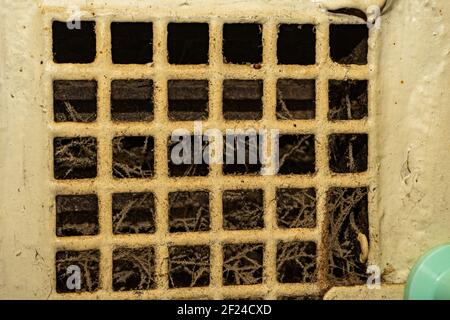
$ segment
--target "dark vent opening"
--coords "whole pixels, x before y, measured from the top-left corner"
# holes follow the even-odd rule
[[[80,21],[79,28],[78,30],[76,24],[72,25],[69,23],[58,21],[54,21],[52,25],[53,47],[53,60],[57,63],[90,63],[94,61],[96,56],[96,42],[95,21]]]
[[[277,45],[277,50],[278,64],[295,65],[311,65],[315,64],[316,57],[316,43],[315,26],[309,24],[305,25],[293,24],[284,24],[279,26],[279,29]]]
[[[330,27],[330,50],[331,60],[340,64],[348,64],[363,65],[367,64],[368,44],[369,30],[366,24],[362,25],[338,25],[332,24]]]
[[[148,178],[154,176],[154,139],[150,136],[124,136],[120,137],[115,137],[112,142],[113,148],[113,178]]]
[[[181,191],[177,192],[173,192],[169,193],[169,232],[189,232],[210,231],[209,193],[207,191]]]
[[[113,64],[144,64],[152,62],[153,48],[152,49],[153,35],[152,23],[140,22],[113,22],[111,25],[111,35],[112,57]]]
[[[222,195],[223,211],[223,228],[226,230],[241,230],[262,229],[264,226],[263,190],[257,189],[250,189],[248,190],[225,190]]]
[[[262,56],[263,52],[262,39],[262,25],[256,24],[236,23],[238,24],[224,24],[223,29],[223,54],[225,63],[242,64],[250,63],[251,64],[262,63],[263,58]]]
[[[168,59],[170,64],[207,64],[209,60],[209,25],[206,23],[168,23]]]
[[[315,142],[314,135],[280,135],[279,140],[279,169],[278,173],[282,175],[293,174],[310,174],[315,172]]]
[[[155,218],[155,202],[153,193],[145,192],[147,193],[114,193],[112,196],[112,218],[113,234],[134,234],[153,233],[156,231]]]
[[[223,115],[225,120],[258,120],[262,118],[263,111],[263,104],[262,100],[263,94],[263,80],[224,80],[223,85]]]

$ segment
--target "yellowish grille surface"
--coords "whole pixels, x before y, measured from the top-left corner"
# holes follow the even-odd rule
[[[327,249],[323,243],[327,210],[327,192],[333,187],[369,187],[368,203],[369,220],[375,209],[376,138],[374,134],[376,56],[370,49],[376,40],[377,30],[370,30],[368,65],[341,65],[331,61],[329,53],[329,28],[332,23],[344,24],[361,23],[357,18],[348,16],[332,16],[315,8],[308,12],[287,8],[275,8],[271,5],[249,12],[239,8],[221,10],[220,6],[209,12],[205,10],[113,8],[84,8],[82,20],[95,20],[97,56],[94,62],[87,64],[54,64],[52,57],[52,20],[65,21],[69,18],[66,8],[44,8],[44,30],[47,34],[45,65],[45,83],[42,89],[46,92],[49,106],[53,103],[52,80],[97,80],[97,120],[90,123],[54,122],[53,114],[48,114],[49,146],[56,137],[95,137],[97,141],[97,177],[92,179],[60,180],[54,178],[52,167],[50,177],[55,195],[68,194],[98,194],[100,234],[91,236],[57,237],[55,233],[51,241],[55,251],[98,249],[100,253],[99,288],[94,292],[52,294],[54,298],[148,298],[152,299],[205,298],[212,299],[258,297],[274,299],[286,296],[313,296],[322,294],[330,285],[327,280]],[[209,118],[202,121],[203,129],[218,128],[224,132],[229,128],[277,129],[282,134],[315,134],[315,174],[309,175],[223,176],[221,164],[211,164],[209,175],[205,177],[168,177],[167,139],[175,129],[185,128],[193,132],[193,122],[170,121],[167,114],[168,98],[167,81],[176,79],[207,79],[209,83]],[[112,256],[114,248],[151,246],[155,248],[155,264],[156,284],[154,289],[135,291],[114,291],[112,285]],[[154,120],[149,122],[118,123],[111,120],[110,109],[111,81],[119,79],[152,79],[154,88]],[[149,234],[114,235],[111,216],[113,192],[152,192],[155,197],[155,214],[156,232]],[[144,21],[153,23],[153,62],[145,65],[120,65],[112,63],[110,23],[119,21]],[[146,179],[115,179],[112,175],[112,139],[118,136],[152,136],[154,140],[155,175]],[[174,65],[167,62],[167,26],[169,22],[201,22],[209,24],[209,65]],[[168,195],[170,191],[208,190],[210,195],[210,232],[168,233]],[[210,285],[205,287],[169,288],[168,265],[169,248],[173,245],[207,245],[210,249]],[[264,81],[263,116],[261,121],[224,121],[222,111],[222,83],[223,79],[260,79]],[[263,24],[263,63],[256,68],[252,65],[231,65],[223,62],[222,47],[222,33],[223,23],[246,22]],[[230,189],[262,189],[264,193],[264,228],[260,230],[223,230],[222,225],[222,192]],[[261,284],[247,285],[223,285],[222,265],[223,257],[222,245],[231,243],[264,243],[263,280]],[[317,246],[317,280],[310,283],[280,283],[277,279],[277,242],[294,240],[313,241]],[[362,120],[328,121],[328,85],[330,80],[354,79],[368,80],[368,117]],[[316,79],[316,114],[313,120],[276,120],[276,81],[286,79]],[[316,25],[316,64],[311,66],[289,65],[278,65],[276,54],[278,26],[282,23],[311,24]],[[276,188],[316,188],[316,227],[308,229],[283,229],[276,225]],[[368,171],[362,173],[336,174],[329,170],[328,137],[334,133],[369,133]],[[370,225],[371,248],[369,260],[374,259],[376,228]],[[53,166],[53,146],[49,147],[49,158]],[[53,231],[55,222],[54,216],[47,220]]]

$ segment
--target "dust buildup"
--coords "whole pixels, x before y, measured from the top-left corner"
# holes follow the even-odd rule
[[[54,120],[56,122],[92,122],[96,120],[97,112],[97,82],[88,80],[55,80],[53,83],[53,98]]]
[[[329,165],[332,172],[339,173],[358,173],[367,171],[368,165],[368,134],[334,134],[329,136]]]
[[[169,193],[169,232],[187,232],[210,231],[210,226],[209,197],[209,193],[205,191],[193,191],[189,192],[173,192]]]
[[[264,245],[260,243],[248,243],[244,244],[225,244],[223,247],[223,285],[245,285],[258,284],[262,283],[263,275],[263,259]]]
[[[193,135],[189,136],[182,136],[179,141],[172,141],[169,137],[168,144],[168,164],[169,176],[174,177],[199,176],[208,176],[210,168],[205,158],[209,157],[208,151],[209,141],[205,141],[201,135]],[[190,138],[190,156],[183,153],[188,151],[182,149],[179,153],[175,152],[176,156],[183,160],[188,159],[187,163],[183,163],[177,164],[172,161],[172,149],[181,143],[181,139],[187,142]],[[195,145],[196,141],[200,147],[196,148]],[[201,159],[196,162],[195,158]]]
[[[331,188],[327,194],[327,213],[325,216],[325,228],[323,238],[324,247],[326,248],[328,257],[327,280],[329,286],[342,285],[353,285],[365,283],[366,279],[366,261],[360,261],[361,247],[357,237],[363,235],[368,239],[368,188]]]
[[[93,137],[88,137],[68,138],[58,137],[54,139],[54,175],[55,179],[73,179],[94,178],[97,174],[97,140]]]
[[[315,119],[315,105],[316,97],[315,80],[281,79],[277,81],[277,110],[276,108],[277,119],[282,120],[307,119]]]
[[[259,156],[260,152],[259,149],[261,145],[263,137],[262,135],[256,135],[251,137],[237,134],[233,136],[229,135],[223,137],[224,144],[223,157],[223,175],[255,175],[260,174],[262,166],[260,157]],[[245,156],[245,160],[243,164],[238,164],[238,154],[242,152],[240,143],[244,141],[242,148],[244,148]],[[227,158],[233,159],[232,163],[228,163]],[[232,143],[229,143],[230,137],[233,137]],[[256,161],[252,160],[256,159]]]
[[[99,270],[100,250],[85,250],[83,251],[58,251],[55,258],[56,278],[56,290],[58,293],[79,292],[91,292],[96,291],[99,287]],[[80,289],[70,289],[67,285],[67,280],[73,273],[68,272],[69,266],[75,266],[79,267],[81,278],[81,282]],[[73,280],[68,282],[72,284]]]
[[[277,207],[277,223],[280,228],[314,228],[316,225],[316,192],[314,188],[304,189],[298,189],[294,188],[290,189],[277,189],[276,195]]]
[[[254,189],[256,190],[228,190],[224,191],[222,196],[223,208],[223,228],[226,230],[239,230],[260,229],[264,228],[263,190]]]
[[[278,174],[282,175],[295,174],[310,174],[315,172],[315,144],[314,135],[279,135],[279,169]]]
[[[277,280],[281,283],[304,283],[315,282],[317,277],[317,262],[316,243],[299,241],[287,242],[280,241],[277,246]]]
[[[115,193],[112,197],[112,216],[113,234],[131,234],[154,233],[156,229],[155,224],[155,206],[154,195],[151,193]]]
[[[113,289],[116,291],[141,290],[148,290],[156,287],[155,272],[155,251],[153,247],[147,247],[145,248],[118,248],[113,251]]]
[[[65,236],[85,236],[98,234],[99,229],[98,214],[98,200],[96,195],[93,194],[89,195],[56,195],[56,235],[60,237]]]
[[[117,137],[113,139],[113,176],[116,178],[148,178],[154,176],[154,142],[153,137],[147,136],[126,136],[122,137]]]
[[[329,80],[329,105],[328,120],[332,121],[335,120],[360,120],[366,118],[368,115],[368,84],[367,80]]]
[[[209,246],[203,245],[197,245],[195,246],[175,246],[169,247],[169,288],[192,287],[199,287],[208,286],[210,282],[210,250]]]

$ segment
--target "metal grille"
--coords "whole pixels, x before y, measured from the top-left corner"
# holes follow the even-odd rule
[[[81,292],[72,293],[68,290],[54,290],[53,297],[90,298],[267,298],[317,297],[334,284],[354,284],[362,279],[346,279],[345,274],[333,273],[333,268],[342,269],[337,262],[331,267],[329,239],[334,231],[329,228],[331,216],[339,214],[339,206],[332,207],[330,203],[355,197],[355,210],[363,214],[376,212],[374,196],[375,168],[374,102],[376,62],[375,54],[369,49],[368,63],[348,65],[334,62],[330,56],[330,28],[334,25],[362,23],[354,17],[330,16],[318,10],[307,13],[294,12],[270,15],[259,14],[246,18],[229,12],[210,17],[193,12],[179,14],[175,22],[208,24],[209,34],[208,64],[190,65],[170,64],[168,60],[168,26],[174,19],[166,11],[139,10],[123,13],[101,9],[87,11],[83,20],[94,21],[96,56],[92,63],[58,63],[56,55],[52,60],[52,21],[65,21],[69,18],[64,8],[45,8],[45,31],[48,35],[45,64],[45,87],[49,105],[54,105],[56,111],[49,113],[48,124],[50,135],[51,182],[54,191],[55,215],[49,222],[56,257],[54,275],[56,289],[64,280],[59,272],[73,262],[82,264],[83,273],[90,273]],[[208,117],[202,121],[203,129],[217,128],[223,131],[230,128],[278,129],[282,135],[309,135],[314,137],[315,170],[313,174],[257,175],[224,175],[220,164],[211,164],[207,176],[185,177],[169,177],[167,137],[177,128],[193,129],[192,123],[169,119],[168,80],[207,80],[209,84],[208,98],[209,102]],[[152,62],[145,64],[114,64],[111,51],[111,22],[129,22],[152,23]],[[152,115],[141,113],[148,121],[138,122],[116,122],[111,114],[111,89],[114,80],[150,80],[154,90]],[[263,81],[262,111],[261,120],[225,120],[222,108],[223,81],[229,79]],[[238,22],[261,24],[263,63],[231,64],[224,62],[222,45],[224,25]],[[176,192],[209,192],[209,229],[202,232],[169,232],[172,227],[169,222],[170,198]],[[250,230],[229,230],[224,227],[223,195],[237,189],[262,191],[263,227]],[[113,175],[113,159],[114,140],[120,137],[152,137],[154,161],[154,167],[126,179],[119,179]],[[277,42],[280,25],[288,24],[315,25],[315,65],[283,64],[277,63]],[[277,82],[281,79],[307,80],[297,86],[308,86],[308,80],[315,80],[315,109],[302,119],[287,119],[277,109]],[[330,111],[331,87],[339,86],[335,80],[367,80],[368,102],[367,113]],[[288,218],[281,221],[277,212],[277,192],[285,189],[306,191],[306,195],[315,197],[315,219],[294,222]],[[139,223],[146,233],[129,233],[131,226],[124,223],[119,231],[114,225],[114,216],[126,202],[126,193],[133,193],[134,203],[152,203],[154,221]],[[58,99],[56,91],[56,80],[85,80],[78,83],[73,99],[86,102],[77,105],[89,111],[89,101],[96,100],[95,115],[84,112],[81,121],[70,121],[70,111],[57,112]],[[367,163],[352,162],[346,168],[333,163],[329,147],[345,144],[358,138],[356,146],[366,143]],[[247,285],[238,285],[235,277],[223,271],[235,260],[244,259],[238,253],[247,251],[263,267],[252,270]],[[209,264],[209,274],[199,272],[195,283],[183,284],[183,272],[177,259],[182,255],[195,255],[199,269]],[[114,283],[114,273],[129,270],[126,263],[134,259],[141,262],[148,275],[126,285]],[[76,222],[66,218],[58,218],[58,203],[67,203],[62,210],[82,212],[86,217],[83,232],[77,231]],[[69,144],[88,161],[78,168],[65,168],[73,154],[66,155],[58,165],[56,158],[67,150]],[[303,269],[279,261],[283,253],[300,250],[299,260],[303,262]],[[371,239],[376,236],[376,229],[363,221],[368,231],[360,233]],[[364,239],[358,238],[363,262],[368,254]],[[376,31],[370,31],[369,48],[376,42]],[[369,260],[374,259],[375,249],[371,247]],[[83,141],[83,151],[76,144],[87,138],[90,142]],[[98,205],[98,228],[94,219]],[[89,195],[85,200],[76,199],[80,195]],[[96,162],[89,164],[89,157],[94,158]],[[134,291],[122,290],[129,285]]]

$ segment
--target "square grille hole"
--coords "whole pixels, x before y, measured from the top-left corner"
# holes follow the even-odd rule
[[[315,80],[281,79],[277,81],[277,118],[282,120],[305,119],[315,119],[315,107],[316,95]]]
[[[250,189],[248,190],[225,190],[222,195],[223,211],[223,228],[226,230],[241,230],[260,229],[264,228],[263,190],[257,189]]]
[[[197,176],[207,176],[209,173],[209,165],[205,158],[208,159],[208,141],[204,141],[203,136],[199,135],[181,135],[179,136],[175,135],[169,138],[168,157],[169,176],[174,177]]]
[[[53,54],[53,59],[55,63],[90,63],[95,60],[96,52],[96,44],[95,21],[80,21],[80,28],[69,29],[69,28],[66,22],[57,21],[53,21],[52,26]]]
[[[224,80],[223,85],[223,115],[225,120],[258,120],[262,118],[262,108],[263,104],[262,100],[263,92],[263,80]]]
[[[310,174],[315,172],[315,142],[314,135],[279,135],[279,169],[278,174],[284,175],[293,174]]]
[[[193,191],[187,192],[169,192],[169,232],[188,232],[209,231],[210,229],[209,192],[204,191]]]
[[[75,179],[94,178],[97,174],[97,140],[93,137],[75,137],[73,138],[57,137],[53,139],[54,149],[54,175],[55,179]]]
[[[223,137],[224,141],[224,155],[223,174],[228,175],[258,174],[260,173],[262,166],[259,155],[259,150],[263,137],[255,133],[254,135],[244,135],[235,134],[237,135],[230,134]]]
[[[145,192],[147,193],[114,193],[112,196],[112,216],[113,234],[131,234],[154,233],[156,229],[155,224],[155,202],[153,193]]]
[[[153,48],[152,50],[153,34],[152,23],[140,22],[113,22],[111,25],[111,35],[112,57],[113,64],[144,64],[152,62]]]
[[[262,61],[263,48],[262,43],[262,25],[258,24],[237,23],[235,24],[224,24],[223,29],[223,49],[224,61],[225,63],[240,64],[244,64],[248,63],[252,64],[261,63]]]
[[[153,80],[113,80],[111,83],[111,115],[113,121],[149,121],[153,120]]]
[[[324,245],[327,249],[328,257],[328,282],[330,286],[339,285],[351,285],[362,284],[366,282],[366,263],[362,257],[362,253],[361,248],[364,241],[369,239],[368,209],[368,189],[363,187],[361,188],[331,188],[327,193],[327,213],[325,219]]]
[[[348,64],[363,65],[367,64],[369,30],[367,25],[340,25],[332,24],[330,27],[330,53],[332,61],[342,64]]]
[[[169,80],[168,85],[169,115],[169,119],[174,121],[179,120],[179,121],[196,120],[203,120],[208,118],[208,96],[209,88],[207,80]]]
[[[261,284],[263,280],[263,259],[264,245],[261,243],[247,243],[243,244],[225,244],[223,247],[223,285],[244,285]]]
[[[329,105],[328,120],[359,120],[368,117],[368,84],[367,80],[329,80]]]
[[[123,136],[119,137],[115,137],[112,142],[113,152],[113,176],[116,178],[148,178],[154,176],[154,139],[150,136]]]
[[[302,65],[311,65],[315,64],[316,48],[315,26],[308,24],[303,25],[295,24],[281,24],[279,28],[277,46],[277,50],[278,64],[295,65],[293,64]]]
[[[55,80],[53,83],[53,96],[54,118],[54,122],[92,122],[96,120],[97,110],[97,82],[88,80]]]
[[[276,190],[277,212],[277,223],[280,228],[316,228],[316,192],[314,188],[301,189],[295,188],[281,188]]]
[[[316,281],[317,273],[317,262],[316,243],[308,241],[305,242],[299,241],[286,242],[280,241],[277,246],[277,280],[281,283],[308,283]]]
[[[169,288],[194,287],[200,287],[209,286],[210,280],[210,250],[209,246],[203,245],[196,245],[194,246],[173,246],[169,247]]]
[[[170,64],[208,64],[209,48],[209,25],[206,23],[168,23],[168,59]]]
[[[100,250],[85,250],[83,251],[58,251],[55,257],[56,279],[56,290],[58,293],[79,292],[91,292],[96,291],[99,287],[99,272]],[[68,281],[68,278],[79,270],[81,276],[80,289],[69,287],[68,283],[73,285],[73,281]]]
[[[67,236],[85,236],[98,234],[99,229],[98,212],[98,200],[96,194],[88,194],[84,195],[56,195],[56,235],[60,237]]]
[[[368,151],[368,134],[334,134],[329,136],[329,165],[331,170],[336,173],[358,173],[367,171]]]
[[[155,251],[153,247],[145,247],[143,248],[116,248],[113,252],[113,291],[145,290],[156,288],[155,263]]]

